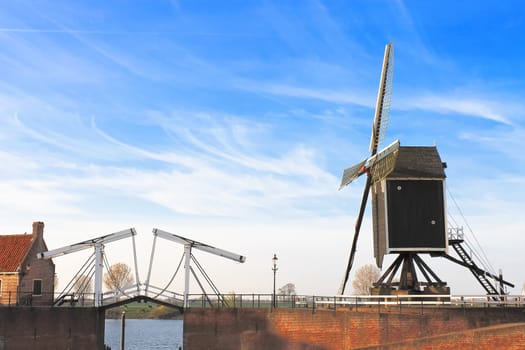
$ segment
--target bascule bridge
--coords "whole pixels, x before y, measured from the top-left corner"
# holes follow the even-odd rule
[[[147,276],[143,282],[140,278],[135,237],[137,233],[134,227],[110,234],[101,236],[63,247],[38,253],[37,258],[42,259],[53,259],[68,254],[72,254],[84,250],[92,250],[93,252],[63,290],[54,300],[54,306],[60,306],[65,304],[74,305],[80,302],[84,305],[90,305],[103,310],[138,301],[144,302],[149,301],[178,309],[182,312],[188,306],[190,291],[190,281],[192,277],[199,287],[203,295],[211,301],[209,294],[216,298],[223,299],[222,295],[193,253],[194,249],[240,263],[244,263],[246,259],[244,256],[156,228],[152,229],[154,235]],[[106,244],[129,238],[132,242],[133,266],[135,284],[103,292],[103,275],[105,270],[107,275],[112,273],[105,251]],[[150,279],[153,267],[157,242],[157,238],[183,245],[184,251],[170,280],[164,287],[159,287],[151,283]],[[180,293],[173,290],[172,282],[183,266],[184,280],[184,291]],[[77,284],[80,276],[88,277],[80,280],[87,284],[94,280],[94,293],[82,293],[83,288],[79,288]]]

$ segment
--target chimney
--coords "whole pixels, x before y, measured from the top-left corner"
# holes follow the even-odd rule
[[[43,238],[44,223],[42,222],[33,222],[33,236],[37,236],[38,237]]]

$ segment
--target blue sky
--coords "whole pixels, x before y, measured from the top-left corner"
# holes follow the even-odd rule
[[[331,2],[211,1],[76,2],[21,1],[4,3],[0,12],[0,108],[1,211],[0,232],[7,233],[30,231],[32,221],[45,221],[48,246],[53,248],[131,227],[139,231],[141,274],[146,273],[153,226],[246,255],[246,264],[236,264],[209,256],[199,256],[222,291],[271,292],[271,256],[279,255],[278,284],[296,283],[298,293],[335,294],[339,286],[347,259],[363,184],[361,180],[338,192],[341,170],[366,157],[385,43],[395,41],[395,66],[390,123],[385,144],[400,138],[402,145],[437,145],[442,159],[448,163],[447,185],[492,264],[520,287],[523,282],[523,197],[525,193],[524,118],[525,68],[523,40],[525,22],[522,2],[483,2],[349,1]],[[451,287],[453,293],[483,294],[468,271],[441,259],[425,259]],[[168,279],[183,248],[166,243],[155,269],[159,286]],[[370,218],[367,214],[354,266],[372,263]],[[107,248],[110,261],[131,261],[128,241]],[[56,258],[60,281],[65,283],[80,258]],[[449,213],[459,222],[461,217],[449,198]]]

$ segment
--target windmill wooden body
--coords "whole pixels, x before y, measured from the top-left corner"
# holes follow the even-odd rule
[[[376,294],[389,294],[393,291],[400,293],[421,292],[428,294],[447,294],[451,291],[446,285],[423,261],[417,254],[446,254],[448,249],[447,224],[445,207],[445,164],[442,162],[436,147],[412,147],[400,146],[387,176],[374,182],[371,187],[374,247],[374,254],[377,266],[382,267],[384,254],[399,254],[398,257],[376,284],[372,292]],[[399,280],[394,280],[395,274],[402,267]],[[419,281],[417,270],[424,276],[424,281]]]
[[[441,160],[436,147],[400,147],[391,173],[383,179],[377,181],[372,184],[372,207],[374,242],[374,254],[378,267],[382,267],[383,255],[393,253],[418,252],[424,253],[433,252],[446,252],[448,247],[447,236],[447,225],[445,211],[445,180],[444,165]]]

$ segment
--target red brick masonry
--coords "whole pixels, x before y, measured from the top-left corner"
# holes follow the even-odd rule
[[[93,308],[25,307],[12,307],[2,306],[0,310],[0,349],[5,350],[99,350],[103,350],[104,340],[104,311]]]
[[[351,349],[510,349],[525,349],[525,309],[521,308],[508,309],[504,308],[470,309],[425,308],[390,312],[380,312],[371,310],[366,312],[318,310],[298,309],[222,309],[186,310],[184,317],[184,350],[219,349],[251,350],[310,349],[322,350]]]

